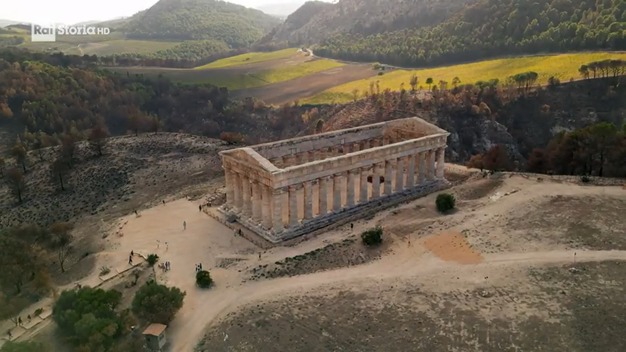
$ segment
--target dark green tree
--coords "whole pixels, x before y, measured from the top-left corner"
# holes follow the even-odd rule
[[[176,313],[183,305],[183,301],[186,293],[175,287],[168,287],[151,281],[147,283],[139,289],[134,298],[132,304],[132,311],[140,318],[147,322],[154,323],[169,324],[174,317]]]

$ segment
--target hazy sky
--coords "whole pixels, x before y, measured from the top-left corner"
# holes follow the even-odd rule
[[[124,16],[130,16],[155,4],[159,0],[0,0],[0,19],[5,19],[43,24],[58,23],[75,23],[94,20],[106,20]],[[299,0],[232,0],[228,2],[240,4],[249,7],[255,7],[267,4],[294,2]]]

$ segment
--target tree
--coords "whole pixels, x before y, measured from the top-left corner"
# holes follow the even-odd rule
[[[122,318],[116,311],[122,296],[120,292],[113,290],[106,291],[98,288],[82,287],[82,288],[62,292],[53,309],[52,316],[62,334],[66,336],[69,342],[87,351],[105,351],[110,348],[121,335],[126,327]]]
[[[4,170],[6,165],[6,163],[5,159],[1,156],[0,157],[0,177],[4,178],[5,174]]]
[[[46,351],[45,346],[41,343],[33,341],[16,342],[8,341],[0,348],[0,352],[37,352]]]
[[[12,168],[7,170],[5,179],[7,184],[16,197],[19,203],[23,203],[23,195],[26,185],[23,172],[17,168]]]
[[[437,210],[441,213],[446,213],[450,211],[455,208],[455,204],[456,202],[455,198],[452,194],[446,193],[442,193],[437,196],[436,201],[436,206]]]
[[[25,283],[35,278],[36,273],[40,268],[40,261],[38,253],[34,246],[26,241],[26,237],[33,233],[36,228],[25,226],[0,232],[0,266],[3,270],[0,270],[0,286],[5,288],[12,286],[18,295],[22,293],[22,289]]]
[[[51,177],[54,179],[59,181],[62,191],[65,191],[64,184],[64,179],[69,171],[69,164],[66,160],[61,157],[57,158],[50,166]]]
[[[511,171],[513,167],[507,151],[504,146],[500,145],[495,145],[482,155],[482,160],[484,168],[488,170],[495,171]]]
[[[589,79],[590,77],[589,67],[586,65],[581,65],[581,66],[578,71],[584,79]]]
[[[76,138],[70,134],[66,134],[61,137],[61,158],[69,165],[67,166],[71,168],[75,153],[76,149]]]
[[[454,88],[458,87],[458,86],[461,82],[460,78],[455,76],[452,81],[452,84]]]
[[[162,125],[161,121],[158,116],[154,116],[149,119],[150,129],[150,131],[154,133],[155,134],[157,134],[162,127]]]
[[[316,124],[315,129],[316,133],[318,134],[323,132],[324,125],[324,121],[321,119],[319,119]]]
[[[479,169],[483,171],[485,167],[484,168],[483,158],[482,154],[478,154],[471,156],[471,157],[466,166],[469,168],[474,168]]]
[[[72,223],[64,222],[58,222],[50,225],[49,230],[52,237],[52,244],[54,249],[56,250],[61,272],[65,273],[65,268],[64,266],[65,262],[72,250],[72,246],[71,245],[73,238],[70,232],[72,231],[73,227]]]
[[[376,226],[376,227],[363,232],[361,235],[362,242],[367,246],[375,246],[381,244],[383,240],[382,235],[383,237],[383,231],[381,227],[380,226]]]
[[[36,140],[36,144],[40,160],[40,161],[44,161],[44,157],[43,153],[44,149],[49,147],[53,145],[52,140],[50,136],[44,132],[40,131],[37,135]]]
[[[179,309],[183,306],[183,301],[186,293],[175,287],[169,287],[150,281],[140,288],[133,299],[132,306],[132,311],[140,318],[147,322],[166,324],[170,323]]]
[[[410,79],[411,92],[415,92],[419,81],[418,80],[418,76],[414,74],[413,74]]]
[[[24,173],[26,173],[26,166],[27,152],[26,148],[24,144],[20,142],[17,142],[13,147],[11,150],[11,155],[15,157],[17,163],[21,165]]]
[[[99,124],[90,131],[89,138],[89,142],[92,148],[96,151],[98,156],[103,156],[102,150],[106,142],[107,137],[109,137],[109,132],[104,124]]]
[[[213,280],[211,277],[209,272],[205,270],[201,270],[196,273],[196,284],[201,288],[208,288],[213,284]]]
[[[426,80],[426,84],[428,84],[429,88],[430,91],[432,86],[432,85],[434,81],[433,82],[433,78],[429,77]]]
[[[159,260],[159,256],[156,254],[149,254],[147,257],[147,261],[149,265],[149,266],[153,267],[158,261]]]

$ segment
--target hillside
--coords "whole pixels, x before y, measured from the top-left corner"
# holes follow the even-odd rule
[[[287,19],[271,38],[265,38],[267,42],[296,44],[318,44],[316,54],[335,58],[358,61],[378,61],[401,66],[421,66],[474,60],[502,55],[601,49],[626,50],[626,2],[619,0],[596,1],[592,0],[573,1],[569,0],[465,0],[461,1],[441,0],[435,2],[422,0],[413,1],[391,0],[385,1],[343,0],[336,4],[326,5],[316,11],[303,7]]]
[[[212,0],[161,0],[149,9],[134,16],[121,28],[129,38],[139,39],[184,40],[214,39],[224,42],[232,47],[245,47],[258,40],[281,21],[260,11],[222,1]]]

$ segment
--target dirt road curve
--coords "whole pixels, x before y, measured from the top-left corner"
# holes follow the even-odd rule
[[[519,267],[550,264],[561,264],[586,261],[626,260],[626,251],[555,251],[528,253],[514,253],[487,255],[481,264],[461,265],[443,261],[431,255],[420,246],[407,248],[403,242],[394,249],[395,254],[377,262],[360,266],[290,278],[270,280],[237,285],[233,283],[222,284],[206,296],[210,304],[199,307],[185,317],[178,317],[171,326],[170,338],[172,342],[171,351],[193,351],[194,345],[201,337],[205,327],[202,322],[213,322],[242,305],[255,301],[285,295],[291,295],[319,289],[325,286],[350,283],[352,287],[362,284],[399,279],[408,279],[427,274],[436,275],[449,270],[462,271],[468,269],[486,275],[499,266],[514,266]],[[216,281],[220,282],[222,275],[216,271]]]

